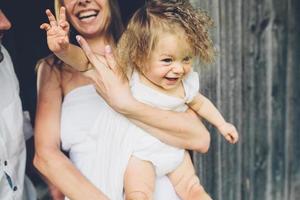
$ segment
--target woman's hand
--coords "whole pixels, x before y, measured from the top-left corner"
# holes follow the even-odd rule
[[[50,50],[55,53],[60,53],[66,50],[69,46],[69,35],[68,37],[70,27],[68,22],[66,20],[66,11],[64,7],[61,7],[59,17],[58,21],[49,9],[46,10],[46,13],[49,20],[49,23],[44,23],[39,27],[47,32],[47,43]]]
[[[94,70],[89,70],[83,74],[89,77],[94,81],[96,88],[98,92],[112,108],[114,108],[116,111],[124,114],[128,108],[134,104],[135,100],[131,94],[130,89],[126,75],[122,73],[118,67],[114,57],[110,46],[105,46],[105,53],[104,57],[97,54],[93,52],[84,38],[78,35],[76,38],[89,60],[91,64],[94,68]]]

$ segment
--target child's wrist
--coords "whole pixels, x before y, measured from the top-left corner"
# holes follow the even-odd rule
[[[221,123],[218,123],[216,126],[216,127],[219,131],[223,126],[227,124],[227,122],[225,121]]]

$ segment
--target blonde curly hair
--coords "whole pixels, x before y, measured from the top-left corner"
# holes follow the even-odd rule
[[[213,26],[213,22],[209,16],[204,12],[198,9],[195,9],[188,1],[182,0],[148,0],[145,5],[136,11],[130,20],[126,29],[119,40],[117,51],[117,61],[122,70],[125,74],[135,69],[141,72],[144,70],[142,63],[149,58],[150,54],[154,49],[159,37],[159,33],[167,31],[176,34],[176,28],[180,28],[183,29],[188,42],[192,49],[195,56],[199,56],[202,62],[209,63],[214,60],[215,52],[212,41],[208,32],[208,29]]]

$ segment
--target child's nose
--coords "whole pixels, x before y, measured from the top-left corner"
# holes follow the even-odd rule
[[[182,65],[182,63],[174,63],[173,70],[174,73],[180,74],[184,73],[183,63]]]

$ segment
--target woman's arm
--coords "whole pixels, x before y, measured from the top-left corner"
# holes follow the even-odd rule
[[[35,148],[34,165],[40,172],[62,192],[71,199],[77,200],[88,199],[92,200],[99,199],[108,199],[81,174],[64,154],[60,151],[60,118],[62,98],[62,92],[60,82],[60,73],[57,69],[49,67],[49,65],[44,61],[42,61],[38,69],[38,99],[35,126]]]
[[[209,133],[203,124],[193,112],[180,113],[171,111],[167,111],[152,107],[137,101],[133,97],[127,82],[121,77],[113,56],[110,47],[105,47],[105,53],[106,63],[101,62],[98,57],[91,50],[85,40],[81,37],[77,37],[78,41],[88,58],[95,68],[95,70],[90,70],[84,74],[94,80],[98,92],[112,108],[121,113],[130,119],[140,127],[147,130],[148,132],[162,141],[171,145],[182,148],[195,150],[201,152],[205,152],[209,149],[210,137]]]
[[[180,112],[166,111],[155,108],[139,102],[132,103],[132,106],[129,110],[129,106],[124,109],[119,111],[127,114],[123,114],[130,119],[134,123],[165,143],[174,146],[181,148],[193,150],[203,153],[207,152],[209,148],[210,142],[210,135],[208,131],[196,114],[192,110],[182,113]]]

